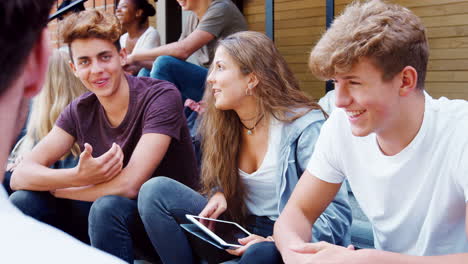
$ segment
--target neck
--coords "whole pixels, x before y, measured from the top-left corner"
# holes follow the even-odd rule
[[[107,117],[112,126],[116,127],[122,122],[127,112],[129,104],[129,100],[130,94],[128,82],[124,74],[123,73],[120,82],[120,86],[118,90],[112,95],[107,97],[102,98],[98,98],[105,111]]]
[[[193,11],[197,16],[200,21],[202,18],[205,14],[208,8],[213,0],[204,0],[199,2],[198,5]]]
[[[137,21],[134,22],[128,25],[126,25],[126,29],[128,34],[130,38],[137,38],[141,36],[146,30],[149,26],[148,22],[141,24]]]
[[[382,152],[386,155],[392,156],[397,154],[410,144],[411,142],[416,136],[421,128],[424,117],[425,101],[424,93],[418,91],[403,99],[401,109],[395,120],[390,124],[388,129],[384,129],[381,131],[377,132],[377,141]]]

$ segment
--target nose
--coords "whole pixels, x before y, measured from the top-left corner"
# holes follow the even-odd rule
[[[335,82],[335,103],[336,107],[341,108],[345,108],[351,104],[352,102],[352,97],[350,96],[349,89],[347,85],[342,83],[343,82]]]
[[[208,84],[213,85],[215,81],[215,72],[213,69],[209,74],[207,78],[207,83],[210,83]]]
[[[102,72],[103,71],[101,66],[99,62],[92,62],[91,67],[91,73],[95,74],[98,73]]]

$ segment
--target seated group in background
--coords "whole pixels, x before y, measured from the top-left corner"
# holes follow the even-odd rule
[[[120,22],[125,33],[120,37],[120,46],[126,50],[127,54],[131,54],[135,52],[151,49],[160,46],[160,37],[158,32],[154,27],[150,26],[148,17],[156,15],[155,7],[146,0],[120,0],[116,10],[116,15]],[[142,61],[137,64],[129,65],[125,66],[125,71],[133,75],[148,76],[152,67],[153,61]]]
[[[214,50],[217,40],[222,39],[235,32],[247,30],[247,25],[244,17],[234,3],[230,0],[192,0],[188,1],[178,1],[184,11],[188,11],[186,21],[183,25],[181,36],[177,42],[172,43],[148,50],[135,52],[128,56],[127,63],[131,66],[143,61],[154,61],[150,76],[157,79],[166,80],[174,83],[181,92],[183,101],[188,98],[198,101],[202,98],[207,74],[207,69],[213,60]],[[196,64],[191,63],[186,61],[191,55]]]
[[[276,224],[274,238],[285,263],[468,263],[468,136],[468,101],[462,100],[434,99],[424,91],[429,49],[425,29],[420,19],[407,8],[376,0],[360,3],[353,3],[339,16],[313,49],[310,58],[310,68],[317,77],[335,81],[335,102],[338,109],[333,112],[323,127],[314,152],[301,179]],[[375,249],[355,250],[326,243],[309,243],[311,226],[334,197],[345,179],[347,179],[359,204],[373,226]]]
[[[219,42],[207,81],[204,99],[207,109],[201,116],[200,131],[202,142],[202,174],[203,192],[199,193],[179,182],[163,177],[156,177],[143,185],[138,196],[139,211],[143,222],[153,244],[163,263],[194,263],[196,256],[210,256],[210,252],[194,252],[180,224],[189,222],[184,215],[191,214],[214,218],[220,217],[242,223],[253,235],[239,241],[243,246],[235,250],[227,250],[231,255],[222,258],[227,259],[241,256],[240,263],[275,263],[281,260],[272,241],[266,237],[273,235],[273,226],[292,192],[310,157],[325,117],[322,109],[302,92],[293,74],[271,40],[262,33],[247,31],[233,34]],[[348,202],[346,187],[343,187],[332,203],[320,217],[312,231],[314,241],[326,241],[342,245],[349,245],[349,227],[351,223],[351,212]]]
[[[54,125],[61,112],[71,101],[87,91],[85,87],[78,78],[74,75],[69,66],[69,53],[58,50],[55,50],[52,54],[49,59],[44,86],[37,96],[32,101],[31,108],[26,127],[27,132],[17,143],[10,155],[4,182],[5,188],[9,194],[11,194],[10,183],[11,174],[24,155],[32,150],[32,148],[48,134]],[[68,153],[51,166],[54,168],[69,168],[73,167],[77,164],[80,151],[76,143]]]
[[[0,1],[0,43],[1,49],[0,66],[0,122],[2,129],[2,135],[0,139],[0,167],[5,168],[9,151],[28,114],[29,100],[40,91],[42,87],[50,53],[46,27],[51,8],[55,1],[17,0]],[[99,251],[84,244],[62,232],[24,215],[10,203],[4,189],[0,185],[0,247],[2,251],[2,263],[123,263],[119,259]],[[3,173],[0,173],[0,180],[3,180]]]
[[[149,78],[138,78],[126,75],[122,67],[125,63],[125,52],[119,49],[120,24],[114,15],[89,9],[69,17],[64,22],[62,35],[65,43],[69,46],[73,71],[89,91],[73,101],[62,112],[51,131],[28,153],[23,158],[14,171],[11,180],[11,187],[18,190],[11,197],[12,202],[27,214],[64,230],[85,241],[89,238],[93,246],[110,252],[112,247],[121,248],[125,246],[132,251],[132,245],[146,242],[151,247],[138,214],[136,197],[141,185],[152,176],[162,175],[173,178],[193,188],[198,185],[198,171],[178,89],[168,82]],[[53,169],[48,167],[69,152],[76,142],[81,150],[79,162],[75,167],[68,169]],[[128,234],[127,238],[109,239],[114,234]],[[134,257],[131,251],[128,256]]]

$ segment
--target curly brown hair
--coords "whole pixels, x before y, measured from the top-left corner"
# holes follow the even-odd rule
[[[425,28],[420,19],[408,9],[398,5],[386,3],[380,0],[372,0],[363,2],[354,2],[346,7],[343,13],[335,19],[331,27],[327,30],[311,52],[309,63],[312,73],[320,79],[331,79],[338,73],[348,72],[361,57],[368,57],[383,73],[383,80],[390,80],[406,66],[411,66],[415,68],[418,74],[417,88],[423,89],[426,74],[429,51]]]
[[[95,9],[91,9],[77,13],[71,15],[64,20],[64,23],[61,29],[61,35],[64,43],[68,45],[70,52],[70,57],[73,59],[71,51],[71,43],[77,39],[83,39],[96,38],[110,41],[115,45],[118,51],[120,51],[120,46],[119,39],[122,32],[122,27],[117,17],[113,14],[99,11]]]

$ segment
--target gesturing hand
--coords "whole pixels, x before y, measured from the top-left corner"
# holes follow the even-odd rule
[[[217,219],[227,208],[227,202],[225,197],[223,193],[219,192],[216,192],[210,199],[207,204],[204,208],[199,214],[200,217],[212,218]],[[214,230],[214,222],[210,221],[208,224],[208,222],[203,220],[204,219],[200,219],[200,222],[206,226],[211,230]]]
[[[91,145],[87,143],[84,144],[85,149],[83,151],[80,155],[80,159],[78,165],[75,167],[77,171],[76,186],[81,186],[100,183],[108,181],[119,174],[122,169],[123,165],[123,160],[124,156],[122,151],[119,145],[113,143],[110,149],[99,157],[95,158],[91,155],[93,150]]]

